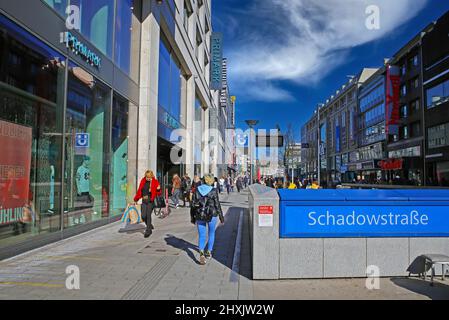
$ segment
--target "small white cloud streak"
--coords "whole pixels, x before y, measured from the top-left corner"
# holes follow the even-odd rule
[[[253,0],[248,11],[235,14],[240,21],[239,33],[229,52],[230,74],[232,89],[240,96],[247,96],[243,99],[275,101],[294,101],[294,96],[274,83],[285,80],[302,85],[313,85],[334,69],[343,63],[351,48],[382,38],[416,15],[426,4],[428,0],[258,0]],[[368,30],[365,24],[367,17],[365,10],[369,5],[377,5],[380,9],[380,30]]]

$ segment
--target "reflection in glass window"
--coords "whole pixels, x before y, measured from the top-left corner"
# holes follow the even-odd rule
[[[449,144],[449,123],[439,125],[428,129],[428,145],[429,149],[439,148],[441,147],[448,146]]]
[[[11,21],[0,14],[0,70],[0,141],[1,148],[0,157],[0,240],[0,247],[2,242],[11,245],[12,241],[3,241],[3,239],[17,237],[18,242],[28,235],[40,234],[60,230],[61,211],[60,207],[62,174],[61,169],[62,132],[65,62],[62,56]]]
[[[113,101],[112,118],[112,137],[111,184],[111,215],[119,215],[123,212],[127,205],[128,193],[128,161],[129,157],[128,150],[129,141],[128,136],[128,128],[129,102],[125,99],[114,93]]]
[[[169,113],[175,120],[180,121],[181,111],[181,71],[179,65],[175,59],[170,53],[163,41],[160,41],[160,48],[159,71],[159,106]]]
[[[433,87],[428,89],[427,92],[427,107],[430,108],[434,107],[448,101],[449,95],[449,80],[446,81]]]
[[[69,4],[78,6],[80,8],[81,22],[81,33],[88,39],[101,51],[107,56],[112,57],[112,40],[114,21],[114,0],[71,0]]]
[[[115,27],[115,42],[114,61],[124,72],[130,75],[133,80],[137,81],[139,66],[139,59],[134,55],[139,52],[140,22],[139,24],[140,14],[139,1],[133,0],[116,0],[117,12]]]
[[[67,0],[44,0],[45,4],[46,3],[55,10],[62,16],[65,17],[66,15],[66,9],[69,4],[69,1]]]
[[[110,89],[104,85],[90,74],[71,62],[69,68],[66,126],[66,139],[65,180],[66,196],[64,206],[67,213],[65,221],[65,227],[70,227],[101,219],[109,215],[109,177],[108,158],[109,152],[108,148],[109,134]]]

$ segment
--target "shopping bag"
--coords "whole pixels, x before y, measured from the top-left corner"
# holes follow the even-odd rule
[[[127,225],[129,224],[133,225],[142,223],[141,211],[137,206],[129,203],[122,217],[121,222]]]

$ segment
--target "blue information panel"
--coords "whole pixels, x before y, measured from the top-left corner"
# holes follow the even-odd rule
[[[365,238],[386,237],[449,237],[449,191],[432,195],[429,191],[421,193],[414,191],[409,194],[393,191],[388,193],[372,191],[359,193],[355,190],[341,192],[333,191],[313,194],[297,192],[281,192],[280,238],[342,238],[361,237]],[[321,201],[316,200],[321,196]]]

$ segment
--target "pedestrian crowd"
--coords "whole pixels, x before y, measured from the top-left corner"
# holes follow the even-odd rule
[[[199,265],[205,265],[212,256],[212,252],[214,247],[216,230],[219,224],[225,223],[225,218],[221,207],[219,195],[223,193],[240,192],[248,187],[250,183],[249,177],[245,175],[241,175],[234,177],[230,175],[218,178],[211,174],[207,174],[202,178],[196,175],[191,179],[188,174],[181,176],[178,174],[174,174],[171,180],[170,193],[170,199],[174,209],[178,209],[180,206],[185,207],[189,202],[190,214],[190,221],[197,227],[198,237]],[[147,238],[153,234],[154,227],[152,223],[152,214],[155,209],[163,207],[168,209],[170,203],[164,197],[161,185],[152,170],[148,170],[140,182],[139,187],[135,196],[133,205],[141,204],[141,214],[142,220],[147,226],[143,237]]]

